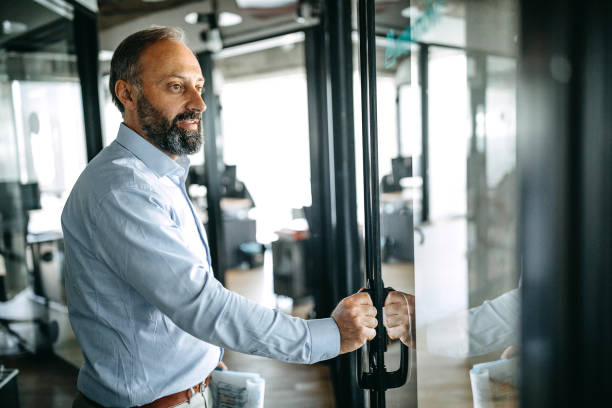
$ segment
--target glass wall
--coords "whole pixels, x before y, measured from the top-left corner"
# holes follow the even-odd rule
[[[418,0],[377,7],[377,80],[382,272],[384,284],[414,295],[416,299],[417,348],[411,351],[416,358],[410,383],[398,389],[387,391],[387,406],[452,407],[517,406],[519,398],[518,377],[520,363],[518,359],[520,310],[520,255],[517,250],[517,212],[518,194],[516,172],[516,92],[517,86],[516,37],[517,17],[516,2]],[[358,199],[362,208],[362,195],[359,80],[358,74],[355,78],[356,143]],[[396,369],[399,353],[399,342],[391,342],[386,356],[387,370]]]
[[[284,228],[290,227],[295,215],[293,209],[300,209],[311,205],[308,123],[308,113],[305,72],[303,68],[237,78],[226,78],[221,99],[224,137],[224,160],[227,165],[237,165],[236,177],[245,183],[256,206],[257,234],[259,242],[268,243],[276,239],[275,233]]]
[[[270,307],[277,307],[286,312],[306,318],[313,307],[311,279],[315,274],[312,268],[309,237],[308,210],[312,204],[307,89],[304,62],[304,33],[296,33],[223,51],[215,62],[216,73],[220,96],[222,139],[221,154],[224,167],[222,182],[231,177],[247,193],[237,194],[225,194],[221,202],[225,227],[227,259],[233,260],[237,251],[244,254],[240,246],[263,249],[263,262],[241,262],[252,270],[250,274],[229,271],[226,281],[227,287]],[[237,268],[236,261],[229,266]]]
[[[49,9],[40,2],[25,1],[15,4],[10,13],[2,6],[4,20],[0,40],[0,122],[2,127],[0,157],[0,222],[2,233],[0,245],[0,267],[1,295],[3,300],[10,299],[21,293],[31,282],[36,294],[48,297],[59,302],[64,301],[61,274],[62,251],[60,217],[63,205],[74,183],[86,164],[86,154],[81,89],[77,69],[72,30],[72,9],[68,6],[59,6]]]

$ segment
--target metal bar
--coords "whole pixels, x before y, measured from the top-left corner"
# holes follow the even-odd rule
[[[369,136],[371,172],[370,176],[372,208],[372,239],[371,243],[373,259],[372,272],[374,295],[374,304],[377,310],[377,316],[383,316],[383,309],[385,297],[384,286],[382,279],[381,266],[380,233],[380,208],[378,164],[377,103],[376,78],[376,62],[375,27],[375,15],[374,0],[365,0],[367,5],[366,15],[367,23],[366,27],[367,39],[367,58],[368,68],[367,72],[369,108]],[[376,379],[376,392],[371,397],[371,401],[376,400],[376,404],[370,407],[384,408],[386,404],[385,392],[386,388],[386,368],[384,358],[384,354],[386,350],[386,331],[384,325],[380,324],[376,329],[377,335],[374,343]]]
[[[335,252],[329,252],[333,247],[328,245],[328,256],[335,262],[334,269],[330,272],[335,302],[359,290],[361,281],[359,242],[357,223],[353,100],[353,74],[351,28],[351,0],[325,0],[322,4],[322,21],[324,37],[327,120],[326,124],[330,137],[328,141],[328,151],[331,218],[328,228],[329,238],[335,245]],[[364,393],[357,386],[357,380],[353,374],[356,370],[356,353],[347,353],[336,358],[332,366],[337,406],[364,407]]]
[[[368,71],[368,48],[366,28],[367,24],[367,14],[365,8],[365,0],[360,0],[358,9],[360,46],[359,49],[360,56],[359,60],[360,66],[362,123],[363,157],[364,196],[365,234],[366,286],[369,288],[373,286],[374,260],[374,256],[371,243],[374,239],[372,225],[369,221],[372,219],[373,208],[371,199],[372,195],[371,171],[370,134],[369,118],[370,112],[369,84]]]
[[[88,161],[92,160],[103,148],[103,143],[98,85],[99,77],[98,50],[98,22],[97,15],[79,4],[75,4],[73,25],[74,41],[77,58],[77,64],[81,86],[87,157]]]
[[[612,79],[612,44],[609,40],[612,36],[612,5],[607,1],[604,6],[590,3],[584,14],[585,43],[577,49],[584,53],[575,57],[586,64],[582,71],[584,81],[577,89],[583,117],[583,144],[581,148],[582,180],[579,184],[581,191],[581,227],[580,231],[581,255],[578,265],[580,271],[581,287],[582,308],[580,350],[589,351],[579,360],[581,367],[578,376],[586,372],[589,377],[582,383],[584,387],[579,394],[582,406],[596,406],[598,401],[612,400],[612,376],[606,368],[612,366],[612,355],[606,348],[612,341],[612,323],[605,316],[612,316],[612,253],[609,249],[612,245],[612,184],[609,177],[612,172],[612,138],[609,133],[612,128]],[[592,100],[596,101],[597,109],[590,105]]]
[[[324,36],[321,27],[315,27],[305,31],[305,57],[308,104],[310,162],[312,203],[309,220],[310,237],[314,251],[313,260],[314,264],[313,270],[320,274],[315,280],[315,310],[318,316],[329,316],[332,312],[336,302],[329,279],[336,269],[333,256],[328,256],[328,247],[331,254],[335,253],[335,242],[331,237],[331,222],[332,216],[330,182],[329,147],[329,135],[327,127],[327,100],[325,74]]]
[[[367,285],[373,296],[373,302],[378,312],[378,316],[382,316],[385,296],[380,267],[381,263],[380,244],[380,210],[378,180],[378,160],[376,82],[376,54],[374,18],[374,0],[359,0],[358,13],[359,23],[362,121],[364,181],[364,190],[366,265],[366,277]],[[386,347],[386,332],[383,324],[377,327],[377,337],[370,342],[368,349],[370,368],[374,381],[373,387],[370,391],[370,407],[385,407],[386,373],[384,358],[384,354]]]
[[[418,59],[420,86],[421,116],[421,145],[422,143],[421,161],[422,193],[422,211],[421,222],[429,222],[429,134],[429,112],[428,83],[429,46],[422,43],[419,47]]]
[[[338,296],[342,297],[350,295],[359,289],[361,282],[357,222],[355,171],[354,123],[352,81],[352,58],[350,0],[327,0],[326,4],[327,24],[325,41],[328,91],[327,98],[329,131],[333,138],[330,142],[330,152],[333,156],[330,161],[331,187],[333,194],[332,204],[335,208],[335,219],[331,222],[338,239],[338,252],[333,254],[338,262],[338,268],[345,277],[340,283]]]
[[[401,86],[396,86],[396,96],[395,100],[396,114],[396,127],[397,157],[402,157],[403,150],[402,143],[402,138],[401,115],[401,103],[400,96]]]
[[[206,110],[203,115],[204,127],[204,150],[208,213],[207,233],[209,241],[209,248],[214,275],[219,282],[225,284],[225,271],[227,266],[223,226],[223,219],[220,206],[221,194],[219,160],[217,149],[217,140],[219,124],[217,123],[219,108],[216,95],[214,92],[213,71],[214,64],[211,52],[206,51],[197,55],[206,83],[206,89],[203,98],[207,106]]]

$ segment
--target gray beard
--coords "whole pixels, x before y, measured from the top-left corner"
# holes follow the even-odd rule
[[[201,119],[201,114],[194,112],[185,112],[175,116],[171,123],[166,119],[164,114],[154,107],[144,95],[138,98],[137,105],[137,114],[142,128],[147,139],[163,151],[169,154],[181,156],[195,153],[199,151],[202,145],[201,120],[198,124],[198,129],[194,131],[182,128],[177,125],[177,121],[188,119]]]

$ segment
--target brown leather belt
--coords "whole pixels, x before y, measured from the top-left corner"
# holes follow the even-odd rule
[[[145,405],[140,406],[139,408],[167,408],[176,406],[189,400],[195,393],[200,392],[201,383],[191,388],[172,394],[162,397],[152,402]],[[205,379],[204,384],[204,388],[202,391],[209,385],[210,380],[210,376]]]

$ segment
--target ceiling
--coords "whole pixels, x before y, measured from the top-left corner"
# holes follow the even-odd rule
[[[22,26],[16,31],[0,29],[0,48],[9,51],[29,52],[34,51],[52,51],[59,46],[70,51],[74,49],[66,40],[70,26],[69,21],[43,6],[33,1],[22,1],[14,3],[0,2],[0,20],[3,24],[8,22]]]
[[[154,24],[181,27],[185,30],[189,46],[196,52],[203,50],[205,46],[199,35],[207,26],[203,24],[190,25],[185,22],[185,15],[191,12],[208,13],[212,12],[212,0],[168,0],[152,3],[141,0],[98,0],[101,49],[113,50],[121,40],[131,33]],[[297,21],[298,0],[217,0],[217,9],[219,13],[224,11],[239,14],[243,22],[235,26],[220,28],[224,46],[229,46],[251,41],[258,38],[264,38],[300,29],[300,25]],[[383,35],[391,28],[400,31],[409,25],[409,19],[401,15],[401,10],[411,5],[409,0],[377,0],[376,5],[376,15],[377,33]],[[315,6],[315,17],[305,24],[315,24],[317,11]],[[356,28],[356,13],[354,13],[353,24]],[[354,10],[356,7],[356,0],[352,0]],[[419,0],[413,1],[418,6]]]
[[[100,40],[100,49],[111,51],[129,34],[152,25],[175,26],[183,28],[186,34],[187,43],[195,53],[205,50],[206,45],[200,34],[208,29],[207,23],[189,24],[185,23],[185,15],[194,12],[205,14],[212,12],[214,2],[218,13],[229,12],[240,15],[243,20],[240,24],[220,29],[223,45],[226,50],[233,46],[296,31],[318,23],[318,0],[98,0]],[[513,44],[493,43],[492,38],[513,38],[517,27],[506,22],[516,20],[516,0],[490,0],[475,2],[468,0],[376,0],[376,34],[383,37],[393,28],[396,37],[411,25],[411,19],[402,12],[409,8],[418,15],[435,5],[435,20],[428,25],[427,31],[421,39],[425,42],[464,46],[468,37],[469,43],[487,49],[511,49]],[[13,42],[17,48],[55,37],[47,28],[54,28],[59,17],[31,0],[12,3],[0,2],[0,15],[8,16],[15,21],[28,21],[28,32],[15,35],[0,33],[0,44],[10,49],[9,42]],[[312,18],[298,23],[297,14],[300,1],[307,1],[314,5]],[[357,30],[357,0],[351,0],[353,29]],[[470,24],[472,35],[466,35],[466,11],[469,7],[472,18]],[[412,24],[418,25],[420,17],[414,17]]]
[[[121,40],[131,33],[151,25],[177,26],[185,30],[188,45],[196,52],[204,50],[205,44],[199,34],[208,27],[204,22],[193,25],[185,23],[185,16],[190,12],[207,13],[212,13],[212,0],[167,0],[155,3],[150,3],[139,0],[99,0],[99,22],[101,49],[113,50]],[[242,22],[238,25],[220,28],[224,46],[245,42],[252,37],[270,36],[276,33],[286,32],[292,30],[299,26],[296,20],[297,0],[292,0],[292,3],[278,7],[240,8],[235,0],[217,0],[217,13],[230,12],[242,16]],[[258,4],[276,4],[279,0],[258,0]],[[237,1],[243,4],[242,0]]]
[[[105,30],[110,28],[150,14],[167,10],[183,5],[191,3],[202,3],[202,0],[168,0],[150,3],[144,2],[140,0],[98,0],[99,16],[99,30]]]

